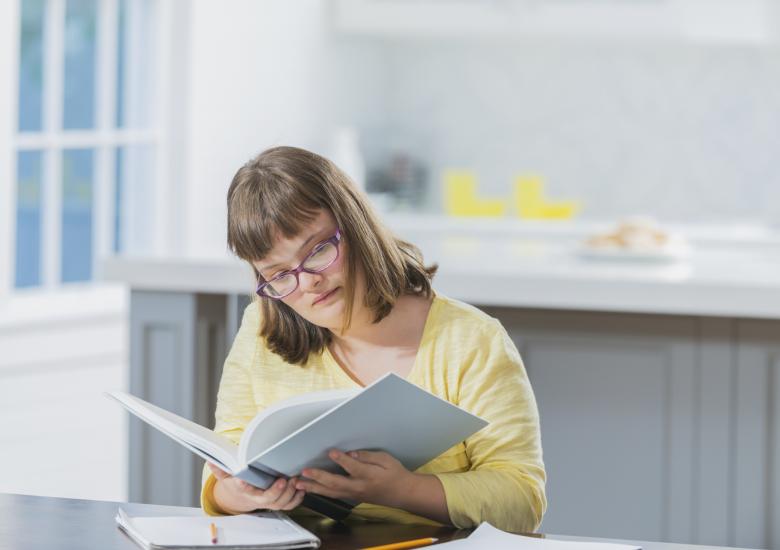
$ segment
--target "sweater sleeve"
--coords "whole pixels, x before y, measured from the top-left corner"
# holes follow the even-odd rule
[[[459,405],[490,422],[487,426],[465,441],[466,451],[471,467],[467,472],[436,474],[444,488],[451,521],[458,528],[474,527],[484,520],[501,529],[514,532],[534,532],[539,526],[547,505],[545,491],[546,474],[543,465],[538,411],[534,395],[518,351],[499,322],[494,320],[493,330],[485,331],[474,359],[459,371],[458,390]]]
[[[249,371],[254,362],[257,345],[259,322],[259,314],[256,303],[252,303],[245,309],[240,328],[229,353],[225,361],[217,397],[214,432],[223,435],[238,444],[245,427],[257,414],[258,408],[254,397]],[[218,515],[226,513],[218,507],[213,497],[213,491],[216,480],[208,467],[204,465],[202,481],[201,504],[203,510],[209,515]]]

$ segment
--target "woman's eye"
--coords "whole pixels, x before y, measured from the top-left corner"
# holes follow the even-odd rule
[[[273,273],[266,275],[260,274],[262,278],[266,281],[270,281],[282,273],[284,272],[282,271],[277,271]]]

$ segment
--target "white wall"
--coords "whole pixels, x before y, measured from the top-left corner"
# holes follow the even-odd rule
[[[272,145],[292,144],[310,148],[320,147],[329,116],[324,96],[330,61],[324,20],[326,3],[316,0],[291,1],[281,0],[262,1],[242,0],[227,2],[200,0],[192,4],[189,102],[189,178],[187,184],[185,234],[188,253],[224,253],[226,228],[225,205],[226,190],[236,170],[254,154]]]
[[[190,5],[191,16],[187,95],[186,180],[172,209],[182,211],[183,251],[192,254],[225,254],[225,192],[237,167],[262,149],[279,143],[308,147],[327,154],[327,138],[334,124],[356,125],[369,167],[402,150],[427,163],[430,176],[428,209],[440,209],[440,170],[450,166],[476,170],[484,194],[508,194],[515,174],[531,172],[544,174],[552,196],[583,200],[586,218],[608,218],[643,213],[674,221],[780,221],[780,103],[774,90],[780,89],[780,58],[777,43],[653,42],[638,43],[569,41],[543,37],[524,41],[503,37],[345,35],[330,28],[330,3],[325,0],[283,1],[197,0]]]
[[[584,43],[463,40],[453,38],[439,41],[396,40],[385,47],[396,84],[389,107],[389,122],[382,135],[405,143],[429,162],[435,175],[446,167],[470,168],[478,172],[484,193],[509,194],[513,177],[519,173],[542,173],[553,195],[580,199],[586,203],[585,217],[598,218],[644,213],[678,221],[780,221],[780,97],[780,58],[777,45]]]

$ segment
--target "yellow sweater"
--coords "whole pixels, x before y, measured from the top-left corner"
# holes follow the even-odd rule
[[[538,528],[546,508],[545,479],[536,402],[518,351],[499,322],[473,307],[437,294],[430,310],[415,363],[407,379],[428,391],[489,421],[489,425],[420,468],[416,472],[436,475],[442,483],[452,524],[460,528],[474,527],[484,520],[502,529],[518,532],[531,532]],[[359,387],[326,350],[318,355],[312,355],[305,366],[291,365],[267,349],[259,334],[259,307],[251,303],[245,310],[241,326],[225,363],[218,395],[215,431],[237,443],[245,427],[257,413],[277,401],[304,392]],[[359,504],[349,518],[407,523],[434,523],[402,510],[368,504]],[[205,467],[201,501],[204,511],[212,515],[222,513],[213,500],[214,478]]]

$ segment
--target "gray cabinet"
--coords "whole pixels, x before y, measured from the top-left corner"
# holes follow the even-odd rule
[[[548,482],[549,509],[542,527],[545,532],[747,547],[780,548],[780,323],[687,317],[590,313],[484,308],[504,324],[523,356],[539,405]]]
[[[731,511],[734,517],[734,542],[739,546],[780,548],[780,322],[754,321],[741,321],[736,324],[735,370],[732,390],[734,409],[732,434],[733,502]]]
[[[213,427],[217,390],[223,363],[247,300],[237,296],[167,292],[133,291],[131,295],[130,330],[130,389],[131,393],[173,412],[206,426]],[[129,501],[175,505],[199,505],[200,490],[203,461],[189,451],[139,420],[131,416],[129,435]]]

